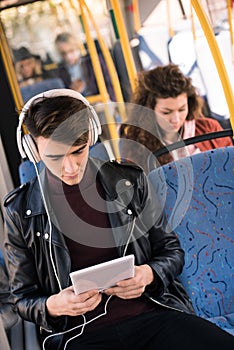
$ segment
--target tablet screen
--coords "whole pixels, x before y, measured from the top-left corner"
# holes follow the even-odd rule
[[[102,263],[83,269],[70,273],[70,277],[74,288],[75,294],[79,294],[92,289],[97,289],[101,291],[110,287],[114,286],[119,281],[130,278],[134,276],[134,255],[132,254],[119,258],[115,259]]]

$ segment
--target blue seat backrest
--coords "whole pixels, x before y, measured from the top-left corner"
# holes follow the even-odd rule
[[[64,88],[64,84],[62,80],[59,78],[48,78],[50,79],[46,79],[39,82],[36,82],[33,84],[21,87],[20,89],[22,96],[24,103],[32,97],[38,94],[51,89]]]
[[[96,144],[90,147],[89,154],[90,157],[93,157],[102,160],[107,161],[111,158],[109,156],[106,148],[102,142],[97,142]]]
[[[234,335],[234,147],[228,147],[208,151],[172,162],[154,170],[149,174],[149,178],[159,198],[166,217],[166,230],[173,230],[178,236],[185,253],[185,265],[182,273],[179,277],[192,301],[196,314],[213,322]]]
[[[28,182],[35,178],[37,174],[36,173],[35,167],[33,163],[29,160],[24,160],[20,165],[18,170],[19,172],[20,184],[23,184]],[[41,161],[36,164],[38,172],[40,173],[44,167],[44,163]]]

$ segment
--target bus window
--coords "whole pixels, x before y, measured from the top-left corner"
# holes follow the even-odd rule
[[[67,0],[61,1],[55,1],[50,1],[21,1],[24,5],[20,6],[10,7],[2,10],[1,15],[4,31],[10,48],[15,70],[23,99],[24,101],[42,90],[47,90],[53,88],[73,88],[86,95],[84,89],[74,82],[72,74],[75,70],[75,66],[71,69],[63,59],[57,39],[62,37],[64,33],[72,33],[72,37],[77,46],[82,60],[82,65],[81,69],[84,70],[85,79],[89,83],[94,80],[94,88],[88,94],[90,95],[98,93],[95,83],[95,78],[92,80],[92,72],[94,76],[91,60],[87,58],[86,38],[83,30],[78,3],[73,6],[71,2]],[[109,18],[106,15],[105,2],[101,1],[96,1],[94,6],[92,1],[92,9],[95,13],[95,20],[98,24],[102,37],[109,48],[111,41],[111,31]],[[92,35],[95,40],[96,37],[95,31],[92,30]],[[91,2],[87,0],[87,5],[90,7]],[[7,6],[6,0],[1,6]],[[95,5],[95,12],[93,8]]]

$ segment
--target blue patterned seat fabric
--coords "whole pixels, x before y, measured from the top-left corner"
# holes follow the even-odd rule
[[[173,230],[178,236],[185,253],[185,265],[182,273],[179,277],[192,301],[196,314],[209,320],[228,332],[234,335],[234,147],[225,147],[201,153],[172,162],[154,170],[148,175],[159,198],[166,217],[166,230]]]

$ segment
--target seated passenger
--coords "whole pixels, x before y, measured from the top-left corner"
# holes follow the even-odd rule
[[[35,140],[35,147],[26,149],[19,140],[18,146],[31,158],[41,159],[45,166],[42,173],[31,182],[14,190],[5,198],[5,248],[7,252],[7,265],[10,277],[12,291],[18,311],[22,318],[37,324],[40,329],[42,348],[46,350],[117,349],[157,349],[204,350],[216,348],[224,350],[231,350],[234,345],[234,337],[212,323],[195,315],[190,301],[182,285],[177,279],[184,265],[184,253],[175,234],[164,230],[161,210],[143,171],[136,167],[115,162],[105,162],[89,157],[89,146],[93,145],[101,131],[101,126],[95,111],[85,98],[73,90],[62,89],[34,97],[24,108],[20,117],[30,133],[27,138],[31,145]],[[115,286],[100,291],[96,283],[90,283],[87,292],[76,294],[69,278],[70,272],[130,254],[135,255],[134,277],[124,280],[119,281]],[[18,131],[22,128],[20,122]]]
[[[70,88],[77,91],[82,93],[83,95],[87,95],[87,87],[84,79],[80,60],[81,56],[77,40],[69,33],[61,33],[56,37],[55,42],[56,48],[62,59],[58,67],[59,77],[64,81],[65,87]]]
[[[13,51],[15,66],[16,73],[20,88],[21,87],[26,86],[44,80],[42,79],[50,78],[50,77],[43,69],[42,62],[40,56],[32,53],[25,47],[24,48],[23,46],[18,49],[13,50]]]
[[[33,96],[41,92],[51,89],[59,88],[63,88],[64,84],[62,80],[56,76],[56,71],[49,71],[44,68],[43,62],[39,56],[32,53],[25,47],[21,47],[18,49],[13,51],[15,65],[15,69],[22,96],[24,102],[31,98]]]
[[[123,157],[131,160],[141,166],[147,171],[146,159],[148,159],[148,155],[163,147],[180,140],[207,133],[222,130],[218,121],[203,116],[202,109],[203,100],[199,95],[192,83],[191,78],[185,76],[176,65],[169,64],[165,66],[160,66],[154,69],[139,73],[137,87],[131,101],[134,105],[126,123],[121,126],[120,131],[121,137],[136,141],[135,147],[129,147],[129,143],[123,141]],[[232,145],[232,140],[228,137],[224,137],[206,141],[184,147],[161,156],[156,159],[162,165],[171,161],[182,157],[211,149]],[[134,148],[134,154],[130,151]]]

